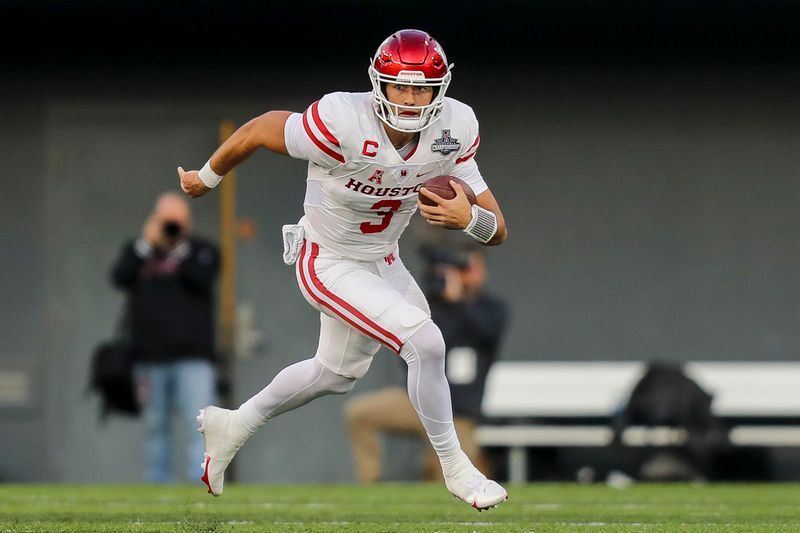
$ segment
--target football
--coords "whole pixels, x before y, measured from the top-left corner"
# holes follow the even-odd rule
[[[477,200],[475,195],[470,186],[459,178],[445,175],[440,175],[428,179],[421,186],[447,200],[454,198],[456,194],[449,182],[454,181],[461,185],[471,205],[476,204]],[[435,206],[437,204],[422,194],[419,194],[420,201],[425,205]]]

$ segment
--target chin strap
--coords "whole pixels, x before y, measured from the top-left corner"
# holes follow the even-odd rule
[[[484,244],[488,243],[493,237],[497,231],[498,227],[496,215],[491,211],[478,206],[473,204],[471,208],[472,214],[472,218],[467,227],[462,230],[476,240]]]

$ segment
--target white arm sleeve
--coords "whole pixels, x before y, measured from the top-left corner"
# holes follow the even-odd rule
[[[473,158],[455,165],[451,175],[459,178],[466,182],[472,189],[476,196],[488,190],[488,186],[485,182],[481,174],[477,164]]]
[[[466,142],[455,156],[453,168],[450,174],[465,181],[472,189],[476,196],[489,189],[485,182],[475,161],[475,157],[480,144],[479,123],[472,109],[464,104],[454,102],[453,112],[456,113],[463,128],[461,135]]]
[[[302,123],[302,114],[298,113],[292,113],[288,118],[285,124],[284,130],[285,144],[288,152],[291,158],[309,160],[305,144],[309,141],[304,133]]]
[[[489,189],[481,174],[475,159],[480,143],[480,136],[478,133],[478,124],[473,114],[470,121],[472,133],[472,139],[467,149],[460,153],[456,159],[452,175],[465,181],[472,189],[476,196]]]
[[[342,149],[336,136],[336,131],[334,125],[332,103],[327,96],[314,103],[303,113],[294,113],[287,119],[284,130],[285,144],[291,157],[312,162],[324,168],[331,169],[345,162]]]

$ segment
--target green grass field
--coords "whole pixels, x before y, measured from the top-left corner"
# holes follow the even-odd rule
[[[510,487],[510,500],[498,508],[480,513],[455,500],[440,485],[422,484],[363,486],[342,485],[230,486],[221,498],[208,497],[200,487],[29,485],[0,485],[0,532],[200,532],[207,533],[232,532],[576,532],[608,533],[637,532],[800,532],[800,485],[639,485],[620,490],[601,485],[543,484]]]

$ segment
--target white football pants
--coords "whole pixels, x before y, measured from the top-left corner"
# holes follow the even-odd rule
[[[362,262],[343,259],[322,249],[315,243],[306,241],[296,267],[298,282],[305,299],[320,312],[321,327],[318,348],[314,358],[296,363],[282,370],[269,385],[241,406],[242,419],[252,430],[279,414],[298,407],[322,395],[346,393],[353,388],[356,379],[364,375],[382,343],[404,359],[408,365],[408,390],[410,398],[442,463],[445,474],[457,466],[461,468],[466,457],[461,451],[454,427],[449,387],[445,375],[445,345],[438,327],[431,321],[429,308],[422,292],[396,253],[378,262]]]

